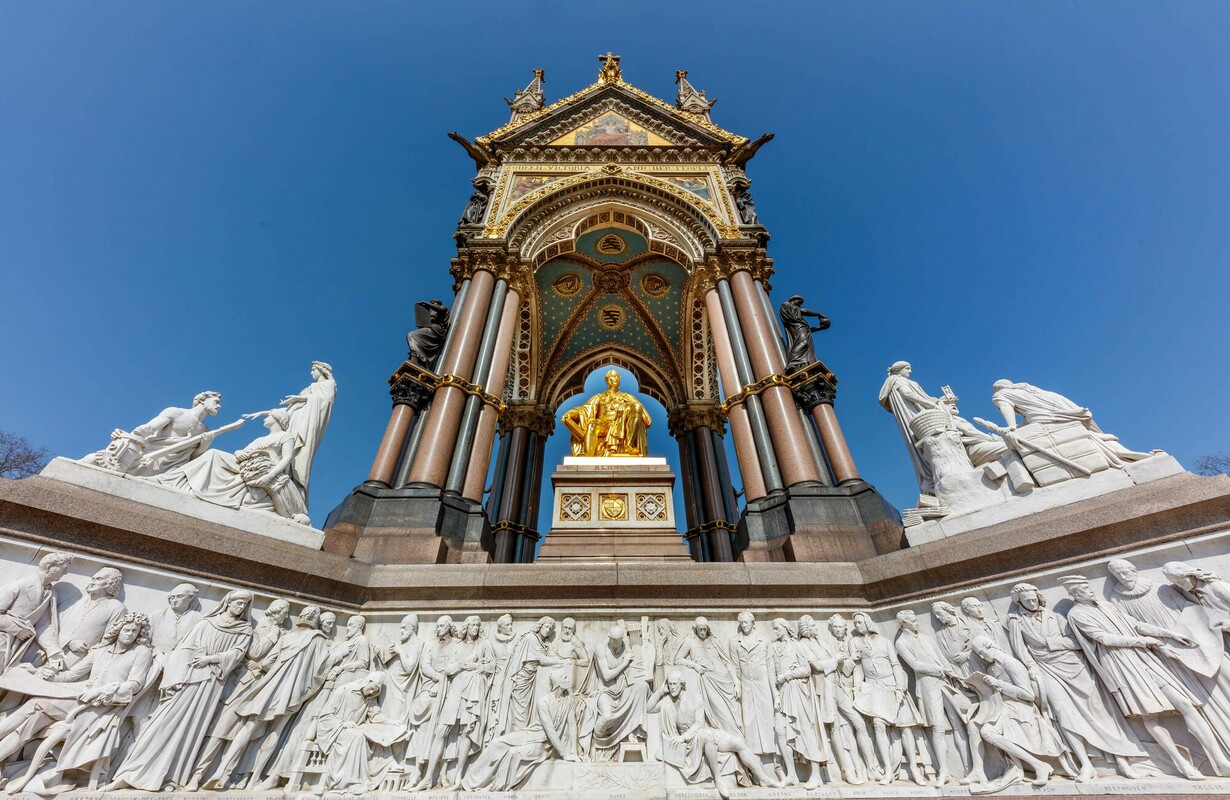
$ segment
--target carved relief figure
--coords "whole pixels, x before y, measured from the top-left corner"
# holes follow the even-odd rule
[[[706,617],[696,617],[692,627],[692,633],[682,644],[676,658],[676,664],[692,671],[696,677],[692,681],[692,697],[701,702],[709,724],[742,739],[742,728],[738,703],[740,689],[734,678],[734,670],[727,651],[713,635]]]
[[[420,791],[434,787],[441,760],[456,762],[455,779],[444,782],[447,790],[459,785],[469,758],[482,747],[490,680],[495,668],[490,646],[482,636],[480,617],[470,616],[464,620],[460,637],[451,650],[445,673],[447,680],[444,699],[430,724],[434,728],[432,744],[424,774],[415,789]]]
[[[856,663],[852,655],[853,641],[849,634],[849,627],[845,619],[839,614],[834,614],[828,621],[828,628],[835,641],[836,668],[830,677],[837,717],[834,724],[834,734],[831,740],[840,753],[845,753],[850,772],[844,764],[843,771],[848,782],[858,784],[865,782],[869,770],[873,778],[879,779],[883,774],[877,763],[865,718],[855,706],[855,671]]]
[[[663,684],[667,670],[676,663],[676,659],[684,640],[673,622],[667,618],[659,618],[654,625],[655,646],[654,681],[654,686],[659,687]]]
[[[575,701],[571,689],[571,669],[561,668],[552,671],[548,678],[548,692],[537,704],[532,724],[526,729],[504,733],[492,740],[477,758],[462,779],[462,788],[468,791],[509,791],[519,788],[538,765],[552,758],[572,762],[578,762],[583,748],[577,728]]]
[[[73,559],[71,553],[53,552],[41,558],[35,571],[0,587],[0,664],[5,670],[23,658],[31,643],[35,643],[47,660],[59,654],[59,644],[56,639],[58,626],[58,598],[55,586],[67,573]]]
[[[593,755],[596,760],[613,760],[620,743],[631,737],[643,736],[646,704],[652,676],[637,659],[639,652],[635,651],[623,624],[616,624],[609,629],[607,641],[596,649],[593,657],[592,670],[584,692],[595,700],[595,716],[593,736]]]
[[[703,701],[685,692],[684,672],[674,668],[667,673],[666,681],[648,700],[648,712],[658,712],[662,731],[664,761],[679,770],[687,782],[694,783],[712,777],[720,797],[726,800],[730,797],[730,777],[741,767],[753,775],[758,785],[779,788],[785,784],[769,776],[757,755],[738,734],[707,725]]]
[[[110,757],[120,735],[120,725],[129,706],[145,686],[150,674],[153,657],[149,642],[149,619],[142,613],[128,613],[112,624],[101,641],[75,665],[61,671],[51,666],[39,669],[38,676],[54,684],[85,681],[74,688],[71,697],[33,697],[6,717],[0,727],[0,761],[6,761],[54,720],[25,773],[5,787],[10,796],[23,790],[58,743],[63,746],[52,770],[41,775],[40,782],[50,790],[65,772],[88,772]]]
[[[218,392],[206,391],[195,396],[191,408],[168,407],[148,422],[135,428],[130,433],[120,429],[113,430],[111,443],[103,450],[84,457],[80,462],[131,475],[145,477],[157,475],[179,467],[203,454],[218,433],[238,427],[243,424],[242,420],[212,432],[204,425],[204,418],[218,414],[221,407],[221,396]]]
[[[555,620],[545,615],[534,626],[518,640],[505,667],[504,684],[501,688],[500,703],[495,722],[497,735],[528,728],[532,722],[532,713],[537,700],[535,694],[538,671],[541,666],[553,667],[562,664],[561,660],[549,654],[549,647],[554,635]]]
[[[1175,652],[1167,639],[1184,645],[1192,642],[1181,635],[1131,617],[1109,603],[1096,598],[1092,588],[1083,576],[1070,576],[1059,579],[1075,603],[1067,615],[1074,634],[1082,649],[1125,716],[1138,719],[1183,776],[1194,781],[1203,777],[1179,750],[1160,717],[1177,713],[1220,773],[1230,775],[1230,764],[1214,732],[1200,710],[1209,697],[1205,687],[1188,671],[1173,671],[1161,659]]]
[[[1162,570],[1165,577],[1191,602],[1200,604],[1207,609],[1211,628],[1230,635],[1230,584],[1209,570],[1185,562],[1173,561],[1164,564]]]
[[[375,657],[385,672],[384,694],[381,703],[383,714],[394,722],[410,727],[413,701],[416,694],[424,643],[417,635],[419,619],[417,614],[409,614],[400,621],[398,641],[387,641],[377,652]]]
[[[775,755],[779,754],[774,727],[774,711],[776,704],[776,693],[769,672],[768,644],[756,630],[754,616],[745,610],[738,616],[738,630],[730,645],[730,654],[734,669],[734,675],[741,703],[744,737],[752,751],[764,755]]]
[[[615,456],[647,456],[646,430],[651,425],[651,419],[641,403],[632,395],[619,391],[620,374],[612,369],[605,374],[606,391],[592,397],[584,404],[565,412],[561,420],[571,435],[572,456],[606,457]]]
[[[122,588],[122,573],[113,567],[103,567],[95,573],[85,587],[85,596],[76,602],[59,609],[57,644],[58,655],[52,654],[50,659],[52,663],[59,661],[64,666],[71,666],[84,657],[94,645],[98,643],[109,628],[126,613],[125,605],[116,598]]]
[[[420,678],[417,692],[411,707],[411,726],[414,731],[406,751],[406,761],[415,763],[419,772],[425,771],[434,743],[434,728],[431,724],[446,696],[449,664],[452,660],[452,650],[456,642],[451,616],[445,615],[438,618],[431,640],[426,646],[420,659]]]
[[[772,621],[774,639],[769,646],[769,663],[771,679],[776,690],[775,717],[780,753],[786,768],[786,785],[793,785],[799,782],[794,763],[797,758],[810,766],[809,778],[804,788],[808,790],[818,788],[822,782],[821,763],[829,760],[829,747],[819,720],[811,680],[811,664],[806,654],[799,646],[786,619],[778,618]]]
[[[561,621],[559,635],[550,648],[552,655],[558,658],[564,666],[572,666],[572,686],[576,686],[580,682],[584,680],[584,672],[589,665],[591,658],[584,645],[576,634],[577,622],[571,617],[566,617]]]
[[[157,792],[169,785],[179,787],[187,783],[217,707],[225,679],[243,658],[251,640],[252,630],[249,612],[253,597],[249,591],[235,590],[224,596],[218,608],[203,618],[166,660],[161,687],[161,701],[126,755],[115,778],[103,791],[132,788]]]
[[[374,781],[371,766],[372,756],[371,727],[401,727],[389,724],[377,703],[386,677],[383,672],[374,671],[340,684],[331,693],[314,727],[314,742],[326,755],[323,770],[322,788],[326,791],[339,791],[356,795],[375,790],[378,781]],[[388,731],[380,730],[383,741],[387,741]]]
[[[884,772],[881,784],[891,783],[896,777],[899,768],[890,748],[889,728],[899,729],[909,772],[915,783],[922,786],[925,782],[919,766],[913,728],[921,725],[921,717],[908,691],[908,679],[898,660],[895,649],[876,630],[869,616],[861,611],[853,614],[853,624],[856,641],[851,644],[851,657],[855,664],[855,707],[873,721],[877,746]]]
[[[1045,598],[1035,585],[1020,582],[1012,588],[1012,600],[1007,625],[1012,652],[1027,668],[1040,689],[1039,701],[1050,716],[1077,762],[1079,783],[1091,780],[1097,775],[1088,752],[1090,746],[1113,758],[1121,774],[1129,779],[1139,777],[1127,758],[1142,758],[1146,755],[1132,739],[1117,705],[1110,701],[1090,670],[1082,654],[1081,646],[1071,634],[1066,620],[1046,608]]]

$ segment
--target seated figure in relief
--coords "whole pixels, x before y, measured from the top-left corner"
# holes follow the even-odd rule
[[[651,420],[643,405],[632,395],[619,391],[620,374],[612,369],[605,374],[606,391],[593,396],[582,405],[565,412],[561,420],[571,434],[571,452],[573,456],[594,457],[628,456],[639,457],[647,455],[647,428],[651,425]]]

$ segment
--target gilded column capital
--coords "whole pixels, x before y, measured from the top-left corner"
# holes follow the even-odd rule
[[[390,394],[394,405],[407,405],[419,412],[430,401],[439,383],[439,376],[407,361],[389,378]]]
[[[517,427],[524,427],[538,434],[544,438],[548,437],[553,433],[555,426],[555,416],[547,406],[534,403],[509,403],[499,418],[499,430],[502,435]]]
[[[809,413],[819,404],[831,405],[835,402],[837,378],[822,362],[817,361],[793,373],[787,377],[793,395],[799,406]]]
[[[533,285],[533,269],[531,263],[510,260],[503,274],[496,277],[503,277],[508,283],[510,291],[515,291],[523,302],[529,295]]]
[[[726,416],[719,404],[713,403],[689,403],[675,407],[669,412],[667,421],[669,433],[676,438],[699,427],[703,426],[720,434],[724,434],[725,428]]]
[[[703,262],[697,262],[692,270],[692,278],[698,296],[702,296],[715,288],[717,281],[721,277],[720,262],[715,256],[710,256]]]
[[[768,291],[770,287],[769,281],[774,272],[772,258],[768,257],[765,248],[753,245],[745,245],[741,243],[724,244],[713,258],[717,265],[718,278],[728,278],[738,271],[748,271],[753,279],[762,283]]]
[[[508,280],[519,265],[519,261],[508,252],[506,245],[502,240],[489,245],[482,245],[472,242],[466,247],[459,250],[457,257],[451,260],[450,272],[457,284],[473,277],[474,273],[480,270],[489,272],[497,279]]]

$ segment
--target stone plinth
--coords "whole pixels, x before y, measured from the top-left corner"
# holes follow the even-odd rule
[[[676,525],[673,501],[673,486],[675,478],[664,458],[598,458],[566,457],[563,464],[551,476],[554,492],[551,532],[544,541],[538,556],[538,561],[690,560],[690,556]]]

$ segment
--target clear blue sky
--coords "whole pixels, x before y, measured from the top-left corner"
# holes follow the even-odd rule
[[[797,291],[835,320],[819,341],[820,355],[841,378],[837,410],[860,469],[898,506],[910,505],[917,491],[896,426],[875,401],[887,365],[904,357],[929,391],[952,384],[967,415],[989,416],[990,383],[1002,377],[1033,382],[1092,407],[1100,424],[1134,449],[1165,448],[1183,461],[1230,448],[1227,361],[1230,284],[1230,5],[1224,2],[856,3],[396,3],[5,3],[0,9],[0,344],[0,426],[74,458],[104,445],[113,426],[130,427],[208,387],[224,393],[223,422],[270,405],[306,384],[311,359],[331,361],[339,384],[337,405],[313,472],[312,516],[318,522],[365,476],[388,415],[385,377],[401,360],[413,301],[448,295],[452,231],[470,191],[473,164],[444,133],[482,134],[508,121],[503,99],[545,67],[549,101],[594,81],[600,51],[621,54],[626,80],[670,101],[677,68],[718,101],[713,120],[742,135],[777,134],[749,166],[759,213],[773,234],[777,299]],[[247,428],[217,442],[234,450],[261,431]],[[547,461],[557,461],[565,442],[557,433]]]

